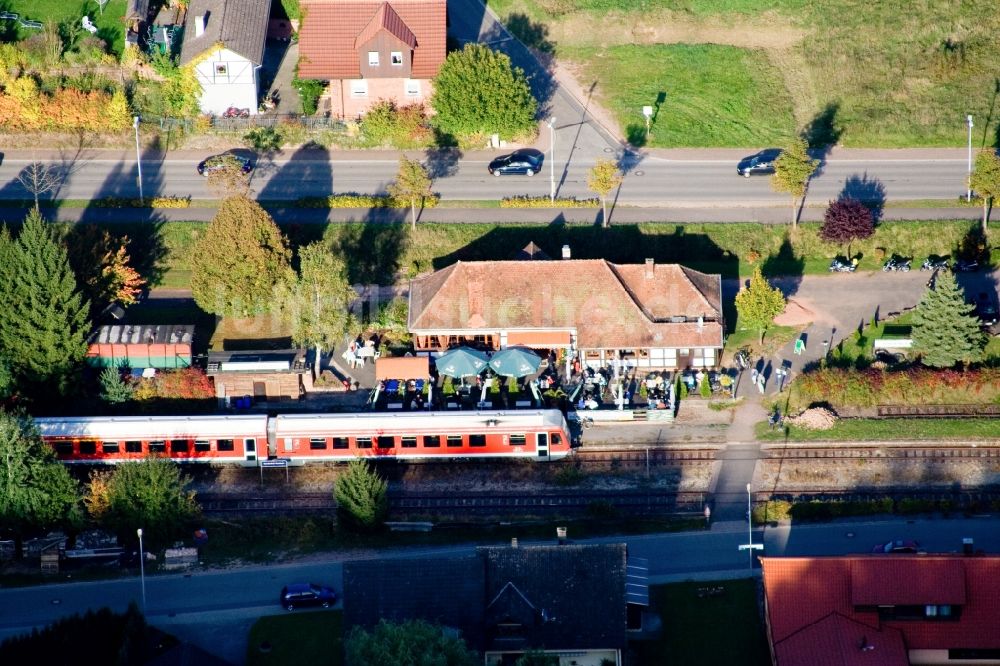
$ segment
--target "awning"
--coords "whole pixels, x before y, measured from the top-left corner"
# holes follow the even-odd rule
[[[413,357],[383,357],[376,359],[376,380],[395,379],[403,380],[416,379],[426,379],[429,375],[429,361],[427,356],[415,356]]]
[[[567,331],[512,331],[507,333],[507,345],[510,346],[518,345],[536,348],[565,347],[569,347],[571,343],[571,334]]]

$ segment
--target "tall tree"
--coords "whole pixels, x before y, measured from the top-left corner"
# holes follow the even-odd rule
[[[433,195],[431,187],[432,181],[426,168],[418,161],[401,156],[396,180],[389,185],[388,190],[391,196],[400,201],[408,201],[411,208],[411,228],[415,230],[416,218],[416,208],[418,201],[422,205],[424,199]]]
[[[61,181],[61,176],[56,170],[39,161],[33,161],[20,171],[17,178],[26,191],[33,195],[36,212],[39,208],[39,200],[40,196],[56,189]]]
[[[86,353],[86,337],[89,332],[88,306],[77,289],[76,279],[70,266],[64,246],[57,242],[50,228],[35,210],[28,215],[14,246],[8,307],[0,321],[0,355],[9,361],[22,386],[31,386],[45,393],[65,393],[69,387],[72,375],[79,367]]]
[[[750,280],[749,287],[740,291],[735,297],[735,301],[740,327],[759,331],[759,342],[762,343],[766,332],[773,323],[774,318],[783,312],[786,302],[784,297],[779,289],[771,287],[762,275],[761,267],[757,266]]]
[[[820,161],[808,157],[808,143],[802,139],[796,139],[784,150],[774,163],[774,173],[771,179],[771,186],[773,190],[790,194],[792,199],[792,227],[796,226],[809,182]]]
[[[587,182],[588,188],[600,196],[602,207],[602,227],[608,228],[607,198],[610,193],[620,186],[623,180],[623,175],[613,160],[599,159],[589,172]]]
[[[422,620],[409,620],[399,623],[393,623],[382,620],[368,632],[360,627],[353,628],[345,640],[346,663],[370,666],[393,666],[433,664],[437,666],[471,666],[481,662],[461,638],[446,633],[441,627]]]
[[[381,525],[388,513],[387,483],[364,459],[355,459],[350,462],[346,471],[335,483],[334,494],[340,515],[350,524],[363,529],[372,529]]]
[[[57,461],[53,449],[42,441],[32,420],[26,415],[0,411],[0,524],[13,529],[19,542],[27,530],[43,530],[58,525],[74,525],[81,519],[79,504],[80,497],[77,484],[68,473],[66,467]]]
[[[982,231],[987,231],[989,214],[994,199],[1000,196],[1000,158],[993,149],[982,151],[977,155],[974,168],[969,180],[969,187],[983,199]]]
[[[292,275],[289,263],[290,255],[286,240],[268,213],[257,203],[244,196],[233,196],[224,200],[208,228],[193,248],[191,285],[194,298],[204,311],[224,316],[246,317],[266,312],[271,308],[275,288],[291,279]]]
[[[170,543],[200,511],[193,491],[189,490],[190,479],[181,473],[179,466],[167,458],[151,457],[143,460],[127,462],[117,465],[114,470],[93,472],[84,502],[92,518],[116,533],[124,540],[133,541],[137,528],[142,528],[147,543],[153,548]]]
[[[944,271],[939,273],[933,287],[926,291],[913,316],[912,332],[913,350],[922,356],[922,362],[929,366],[943,368],[951,367],[960,362],[965,363],[976,362],[983,359],[986,337],[980,327],[980,323],[973,313],[975,307],[966,301],[962,290],[950,272]]]
[[[433,82],[431,104],[435,111],[432,121],[438,129],[447,134],[462,137],[478,134],[499,134],[501,138],[509,140],[534,130],[537,105],[523,70],[513,66],[508,56],[481,44],[468,43],[462,50],[449,53]]]
[[[851,258],[850,244],[855,240],[867,238],[874,234],[874,219],[871,210],[861,202],[851,198],[844,198],[830,203],[824,215],[824,221],[820,229],[820,235],[824,240],[847,245],[847,259]]]
[[[318,365],[322,348],[331,348],[341,340],[354,324],[355,320],[349,309],[357,295],[349,283],[347,266],[342,256],[333,253],[328,243],[317,241],[299,249],[299,278],[289,292],[286,306],[291,325],[293,343],[302,346],[314,346],[316,350],[315,358]]]
[[[80,288],[91,302],[94,312],[98,312],[110,303],[114,302],[124,306],[134,305],[147,282],[133,266],[128,251],[129,237],[112,235],[108,230],[92,224],[77,224],[70,228],[65,238],[70,264],[77,276]]]

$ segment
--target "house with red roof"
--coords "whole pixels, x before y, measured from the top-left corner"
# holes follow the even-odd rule
[[[717,366],[723,345],[724,327],[720,276],[707,274],[676,264],[660,264],[649,258],[644,264],[617,264],[601,259],[532,260],[459,262],[411,281],[408,324],[417,352],[434,352],[465,344],[492,351],[516,345],[545,350],[564,350],[567,366],[575,356],[581,364],[599,367],[618,361],[631,368],[707,368]]]
[[[766,627],[774,665],[779,666],[890,666],[962,664],[1000,664],[1000,556],[927,555],[861,555],[830,557],[761,557],[765,597]]]
[[[319,109],[339,118],[358,118],[379,100],[392,100],[399,106],[414,104],[426,105],[432,93],[432,81],[446,57],[446,0],[305,0],[301,3],[303,18],[299,33],[299,53],[298,76],[303,79],[322,80],[328,85],[319,103]]]

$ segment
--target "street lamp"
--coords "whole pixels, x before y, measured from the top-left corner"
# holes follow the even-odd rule
[[[140,205],[144,205],[143,188],[142,183],[141,160],[139,138],[139,128],[140,116],[134,116],[133,123],[135,138],[137,162]]]
[[[972,138],[973,118],[971,114],[967,115],[968,139],[968,177],[967,202],[971,202],[971,184],[972,162]]]
[[[751,571],[752,572],[753,567],[753,550],[763,550],[763,544],[754,544],[752,540],[752,517],[751,494],[751,484],[747,482],[746,487],[748,498],[748,509],[747,513],[748,523],[748,544],[739,545],[738,550],[749,550],[750,558],[749,562]]]
[[[143,614],[146,615],[146,597],[144,575],[144,556],[142,540],[143,532],[142,528],[138,528],[137,531],[140,549],[139,553],[140,561],[141,586],[142,594],[142,606]]]
[[[555,160],[554,147],[554,130],[556,119],[554,116],[549,118],[548,123],[547,123],[550,130],[550,202],[554,202],[556,191],[556,187],[554,177],[554,164]]]

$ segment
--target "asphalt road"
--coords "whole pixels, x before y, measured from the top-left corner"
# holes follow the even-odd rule
[[[748,151],[730,150],[679,158],[648,155],[627,174],[617,201],[634,205],[750,207],[764,205],[788,205],[788,197],[771,191],[768,177],[739,178],[734,165]],[[810,185],[808,202],[822,204],[844,193],[900,200],[929,199],[956,199],[964,190],[965,160],[953,154],[962,151],[935,151],[936,157],[888,157],[855,158],[843,150],[845,157],[831,156]],[[304,196],[324,196],[334,192],[382,193],[395,176],[399,164],[394,153],[366,153],[363,158],[350,153],[302,152],[258,162],[251,184],[259,199],[292,200]],[[57,186],[44,198],[87,199],[111,196],[138,197],[137,174],[135,159],[115,151],[90,151],[67,159],[51,154],[42,159],[60,173]],[[492,177],[486,167],[493,153],[474,153],[458,159],[431,157],[431,170],[439,172],[433,187],[445,199],[485,200],[518,195],[548,196],[550,187],[548,167],[534,177],[516,176]],[[178,153],[149,156],[142,161],[144,195],[190,196],[197,200],[215,198],[194,168],[206,154]],[[571,197],[593,197],[586,185],[587,173],[596,160],[580,153],[567,165],[557,148],[556,178],[562,180],[557,195]],[[31,198],[17,177],[33,159],[30,154],[9,152],[0,164],[0,199]]]
[[[147,614],[151,622],[236,663],[242,663],[246,647],[246,631],[258,616],[282,613],[277,604],[277,593],[286,582],[310,581],[330,584],[341,591],[343,555],[330,555],[302,563],[258,566],[189,574],[146,577]],[[949,520],[945,519],[844,522],[754,530],[754,542],[765,541],[764,555],[826,555],[870,552],[875,544],[897,538],[915,539],[929,552],[959,552],[962,537],[973,537],[977,548],[993,554],[1000,551],[1000,521],[991,517]],[[750,557],[737,547],[747,541],[746,523],[715,525],[711,531],[626,537],[630,554],[648,559],[653,583],[690,579],[706,580],[747,576]],[[0,638],[20,633],[71,613],[107,606],[122,611],[129,602],[141,600],[140,580],[134,579],[51,585],[0,590]],[[378,552],[378,559],[399,562],[406,557],[443,555],[468,552],[471,545],[446,548],[423,548]],[[362,553],[354,557],[375,557],[376,553]],[[622,541],[618,537],[594,541]]]

